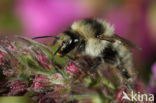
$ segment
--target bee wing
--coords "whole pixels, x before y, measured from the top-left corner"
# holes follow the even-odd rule
[[[102,35],[98,36],[98,38],[102,40],[106,40],[110,42],[115,42],[117,40],[121,41],[122,43],[128,47],[129,47],[140,50],[142,49],[138,47],[128,40],[121,37],[117,35],[115,35],[112,37],[106,37]]]
[[[140,48],[134,44],[130,41],[121,37],[117,35],[114,35],[115,37],[116,38],[129,47],[140,50],[142,49]]]

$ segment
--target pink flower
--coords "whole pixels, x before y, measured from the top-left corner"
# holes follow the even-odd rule
[[[148,84],[148,91],[151,93],[156,94],[156,63],[154,63],[154,65],[152,67],[152,73],[153,73]]]
[[[27,87],[26,83],[22,80],[14,80],[10,82],[9,85],[11,91],[10,91],[8,95],[14,95],[26,92]]]
[[[122,87],[120,87],[120,88],[116,90],[115,95],[116,100],[121,103],[123,103],[122,99],[123,95],[123,90],[125,92],[126,89]]]
[[[148,92],[154,94],[156,94],[156,85],[155,87],[156,84],[154,84],[156,81],[149,80],[151,81],[148,83]]]
[[[88,17],[92,14],[86,8],[85,6],[80,5],[77,0],[37,0],[17,0],[16,8],[17,14],[20,18],[22,22],[22,24],[24,28],[24,32],[25,32],[27,36],[31,37],[47,35],[56,35],[61,31],[68,27],[73,21],[83,17]]]
[[[73,62],[69,62],[66,66],[65,68],[65,72],[69,75],[71,76],[80,74],[80,70],[79,69]]]
[[[47,57],[44,53],[38,53],[37,55],[37,59],[39,64],[46,69],[48,69],[49,70],[51,66],[50,65],[49,61]]]
[[[1,59],[5,56],[4,55],[0,50],[0,66],[3,62],[3,59]]]
[[[8,70],[4,70],[3,73],[6,77],[11,77],[15,74],[14,70],[10,69],[6,69]]]
[[[4,55],[0,50],[0,59],[4,57]]]
[[[37,74],[33,80],[32,89],[36,91],[40,91],[38,92],[43,91],[41,90],[49,86],[50,84],[49,78],[45,75],[41,74],[38,74],[38,76]]]

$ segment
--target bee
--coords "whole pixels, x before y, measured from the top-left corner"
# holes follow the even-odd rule
[[[133,61],[132,54],[130,50],[130,48],[141,49],[139,48],[129,41],[119,36],[114,33],[114,27],[109,23],[101,19],[84,19],[76,21],[68,28],[68,29],[61,33],[56,37],[57,36],[45,36],[32,38],[34,39],[50,37],[52,37],[56,38],[54,44],[58,45],[58,50],[54,53],[62,57],[64,56],[68,56],[72,58],[78,58],[82,56],[88,56],[94,59],[95,59],[96,63],[90,68],[90,71],[94,71],[99,65],[103,63],[108,65],[109,68],[116,68],[120,71],[121,71],[122,76],[127,79],[127,80],[131,78],[133,74],[132,70],[133,68]]]

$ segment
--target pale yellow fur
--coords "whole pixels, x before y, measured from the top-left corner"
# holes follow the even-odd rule
[[[73,31],[77,32],[81,35],[88,39],[89,38],[93,38],[95,33],[95,32],[96,31],[92,30],[91,25],[87,24],[85,24],[84,20],[80,20],[75,22],[74,22],[71,27]],[[110,37],[114,35],[114,29],[113,25],[112,25],[105,21],[101,19],[96,19],[97,21],[103,25],[104,30],[105,30],[103,34],[100,35],[104,35]]]
[[[106,41],[102,40],[102,41],[98,39],[94,38],[91,38],[87,40],[85,51],[86,55],[88,55],[92,57],[96,57],[101,56],[103,51],[106,46],[107,48],[107,44],[110,42]]]
[[[73,31],[79,32],[78,33],[86,38],[92,38],[94,34],[94,30],[91,29],[91,25],[87,24],[88,25],[84,25],[84,21],[82,20],[78,21],[77,21],[73,23],[71,27]]]
[[[101,19],[97,19],[98,22],[102,23],[103,27],[104,25],[105,31],[103,35],[110,37],[112,37],[114,34],[114,26],[109,23],[108,22]]]

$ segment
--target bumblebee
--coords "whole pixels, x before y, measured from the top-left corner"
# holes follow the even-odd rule
[[[54,53],[62,57],[64,56],[68,56],[72,58],[78,58],[82,56],[88,56],[94,59],[95,59],[96,63],[92,66],[90,70],[93,71],[102,63],[107,64],[109,68],[116,68],[120,71],[121,71],[122,76],[126,78],[126,79],[130,79],[132,77],[133,73],[132,74],[133,65],[132,54],[129,48],[134,48],[139,49],[138,47],[133,44],[129,41],[119,36],[114,33],[114,27],[109,23],[103,20],[99,19],[84,19],[76,21],[68,28],[68,29],[61,33],[56,37],[57,36],[48,36],[36,37],[32,39],[51,37],[57,38],[56,39],[54,44],[58,45],[58,50]]]

